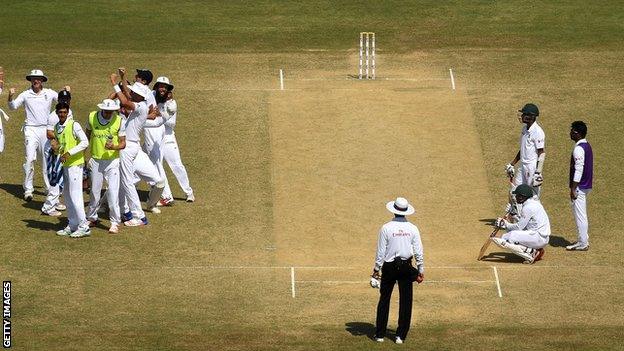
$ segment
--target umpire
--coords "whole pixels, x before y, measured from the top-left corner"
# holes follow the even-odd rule
[[[371,284],[375,288],[380,278],[380,297],[377,310],[375,340],[383,343],[386,332],[388,321],[390,300],[395,283],[398,282],[399,290],[399,316],[395,342],[401,345],[406,338],[410,327],[412,308],[413,282],[421,283],[424,278],[424,271],[423,248],[418,228],[404,217],[413,214],[415,211],[405,198],[399,197],[394,201],[386,203],[386,208],[394,215],[394,219],[382,226],[379,233],[377,251]],[[413,256],[416,261],[417,269],[412,264]]]

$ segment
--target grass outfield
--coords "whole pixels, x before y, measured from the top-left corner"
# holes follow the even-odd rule
[[[449,2],[289,2],[177,2],[159,6],[144,1],[4,3],[0,47],[6,82],[0,105],[13,118],[3,124],[8,142],[0,158],[0,278],[13,282],[13,348],[19,350],[359,350],[399,348],[389,341],[379,346],[371,340],[378,292],[367,287],[378,228],[389,217],[382,204],[401,193],[416,204],[415,222],[423,233],[427,269],[426,282],[415,290],[414,317],[406,347],[437,350],[491,349],[502,350],[619,350],[624,342],[622,241],[616,219],[623,209],[624,196],[617,188],[622,154],[621,89],[623,77],[621,31],[624,18],[618,2]],[[50,77],[49,88],[72,85],[72,109],[81,122],[109,90],[106,76],[119,65],[149,68],[172,79],[180,110],[177,131],[180,148],[198,201],[192,205],[181,201],[150,218],[150,227],[124,229],[115,237],[98,228],[89,239],[73,240],[56,237],[59,220],[39,215],[41,192],[30,205],[21,200],[23,142],[18,128],[24,113],[6,109],[7,88],[27,89],[24,73],[37,66]],[[544,261],[528,267],[509,257],[477,262],[474,257],[491,229],[487,221],[503,211],[506,190],[502,167],[515,155],[520,127],[515,111],[528,100],[539,104],[542,114],[539,121],[548,136],[543,199],[554,230]],[[571,121],[585,119],[595,155],[595,187],[589,198],[591,252],[569,254],[561,247],[576,237],[568,202],[567,173],[572,143],[567,135]],[[365,83],[348,78],[357,70],[357,33],[366,29],[377,33],[379,80]],[[286,71],[285,91],[279,91],[278,69]],[[452,92],[447,70],[453,68],[458,89]],[[396,328],[396,307],[392,305],[389,328]],[[40,165],[36,166],[35,185],[41,185]],[[176,184],[171,184],[175,195],[183,196]]]

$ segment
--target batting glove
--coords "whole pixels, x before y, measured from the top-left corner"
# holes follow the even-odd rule
[[[508,222],[503,218],[497,218],[495,222],[495,226],[502,229],[506,229],[508,224]]]
[[[537,187],[542,185],[543,181],[543,177],[541,174],[541,173],[536,172],[534,175],[533,179],[532,186]]]
[[[370,285],[372,288],[376,288],[376,289],[380,288],[380,280],[374,277],[371,277],[370,281]]]
[[[513,165],[509,163],[505,166],[505,171],[507,175],[509,178],[513,178],[515,174],[515,169]]]

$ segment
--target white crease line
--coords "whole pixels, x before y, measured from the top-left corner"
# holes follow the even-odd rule
[[[453,73],[452,68],[449,68],[450,77],[451,81],[452,90],[455,90],[456,89],[455,85],[455,81]]]
[[[284,90],[284,78],[283,69],[281,69],[279,70],[280,84],[280,90]]]
[[[295,298],[295,274],[294,267],[291,267],[291,284],[292,298]]]
[[[332,284],[366,284],[369,282],[367,281],[333,281],[311,280],[298,280],[297,283],[309,283]],[[492,283],[496,281],[492,280],[488,280],[470,281],[465,281],[457,280],[459,281],[449,280],[426,280],[421,284],[430,283],[428,284],[435,283],[448,283],[453,284],[476,283]]]
[[[502,292],[500,284],[499,275],[498,277],[497,267],[493,266],[492,267],[493,271],[495,276],[497,289],[498,290],[498,294],[499,298],[502,298]]]

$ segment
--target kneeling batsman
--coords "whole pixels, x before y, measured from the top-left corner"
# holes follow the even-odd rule
[[[519,220],[515,223],[511,223],[503,218],[496,219],[496,226],[507,231],[501,238],[492,237],[491,239],[496,245],[525,259],[525,262],[530,264],[540,260],[544,253],[544,248],[548,243],[551,232],[549,219],[544,208],[537,197],[535,197],[531,186],[524,184],[520,184],[513,192],[518,203],[522,205],[519,215]]]

